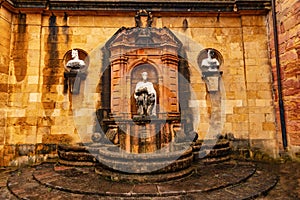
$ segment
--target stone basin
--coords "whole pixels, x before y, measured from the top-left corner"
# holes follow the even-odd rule
[[[187,144],[184,143],[180,144],[174,144],[164,148],[152,153],[141,153],[137,154],[133,153],[129,153],[121,149],[117,146],[104,146],[99,149],[99,154],[97,158],[100,163],[109,169],[110,169],[124,173],[133,173],[144,174],[153,173],[151,174],[174,172],[182,170],[187,168],[191,166],[193,159],[193,155],[192,148]]]

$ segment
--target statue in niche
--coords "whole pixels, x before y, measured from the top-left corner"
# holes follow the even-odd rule
[[[72,59],[67,62],[66,67],[67,71],[79,72],[83,72],[84,71],[86,66],[84,61],[79,59],[79,57],[78,50],[74,49],[72,49],[72,51],[71,56],[72,54]]]
[[[67,93],[68,89],[69,87],[72,94],[79,94],[80,90],[80,84],[82,79],[84,80],[86,77],[86,65],[84,61],[79,59],[79,57],[78,50],[74,49],[73,48],[71,53],[72,59],[68,61],[65,67],[64,78],[65,76],[64,83],[64,92]]]
[[[215,57],[215,52],[213,49],[209,49],[207,52],[207,58],[203,59],[201,64],[201,68],[203,69],[202,75],[203,73],[203,77],[206,82],[208,90],[208,92],[217,92],[219,89],[219,79],[223,72],[219,71],[220,64],[219,62]]]
[[[144,72],[140,75],[142,75],[142,81],[138,82],[135,89],[135,93],[134,95],[138,109],[138,115],[145,116],[156,116],[156,111],[155,113],[156,107],[156,92],[152,83],[148,81],[147,82],[148,77],[148,73],[146,72]]]
[[[214,50],[210,49],[209,49],[207,53],[207,58],[202,60],[201,68],[202,66],[202,68],[212,72],[214,71],[218,71],[219,69],[219,65],[220,65],[219,61],[215,58],[214,59],[215,55],[215,54]]]

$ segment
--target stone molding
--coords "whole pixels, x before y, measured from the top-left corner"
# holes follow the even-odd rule
[[[17,11],[20,9],[35,9],[65,11],[67,10],[72,11],[84,11],[82,10],[91,11],[134,11],[142,9],[147,9],[147,11],[164,12],[227,12],[250,11],[258,11],[269,12],[271,5],[271,0],[227,0],[223,1],[207,0],[178,0],[174,1],[160,0],[145,1],[147,0],[134,1],[130,1],[121,0],[117,1],[105,0],[83,1],[73,1],[71,0],[62,2],[57,0],[7,0],[5,1],[1,0],[1,4],[12,9],[16,9]]]

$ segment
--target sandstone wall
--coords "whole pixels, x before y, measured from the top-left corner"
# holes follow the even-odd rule
[[[2,7],[0,7],[0,25],[1,29],[0,40],[0,76],[0,157],[1,157],[0,161],[0,165],[4,164],[2,163],[3,153],[9,153],[4,151],[3,152],[4,146],[4,145],[8,143],[7,129],[6,125],[7,123],[7,110],[8,94],[10,89],[8,83],[9,85],[9,75],[10,57],[10,53],[11,33],[12,15],[9,11]]]
[[[10,87],[9,91],[4,91],[7,97],[1,105],[3,122],[1,122],[4,138],[0,140],[3,156],[2,165],[11,165],[32,162],[43,159],[49,154],[55,154],[56,144],[61,143],[69,143],[90,142],[90,136],[95,126],[95,110],[101,107],[99,84],[101,75],[107,66],[102,59],[103,55],[102,48],[106,41],[121,27],[135,27],[134,17],[126,14],[118,16],[84,15],[75,12],[68,15],[63,13],[46,13],[42,14],[26,13],[12,15],[1,7],[1,27],[12,31],[0,35],[8,40],[1,43],[1,48],[5,49],[1,63],[1,79],[5,87]],[[221,87],[221,98],[218,110],[220,111],[219,119],[222,124],[221,133],[232,133],[238,139],[246,142],[241,148],[258,148],[275,157],[277,152],[275,119],[273,106],[271,70],[268,55],[267,21],[265,16],[207,16],[173,17],[162,15],[154,18],[153,27],[169,27],[184,44],[184,53],[189,65],[191,88],[195,98],[188,103],[191,108],[197,108],[193,115],[200,120],[195,127],[201,138],[205,137],[209,127],[209,120],[214,109],[202,78],[198,63],[198,53],[205,48],[213,48],[219,51],[224,59],[221,68],[223,72]],[[90,59],[87,79],[81,85],[81,93],[77,95],[63,94],[64,55],[72,48],[80,48],[89,54]],[[182,24],[186,19],[188,26]]]
[[[267,18],[263,16],[244,16],[242,17],[221,17],[218,21],[216,17],[193,17],[187,18],[189,24],[189,28],[182,32],[190,37],[203,48],[214,48],[222,54],[224,61],[220,69],[223,71],[222,82],[224,87],[221,91],[224,104],[221,109],[221,113],[224,124],[222,131],[224,133],[233,133],[236,138],[247,141],[249,138],[249,147],[255,149],[262,149],[270,155],[275,156],[277,152],[276,130],[274,106],[272,90],[272,78],[270,62],[268,54]],[[191,71],[191,84],[198,98],[198,105],[200,105],[200,122],[198,131],[203,138],[208,130],[211,107],[204,83],[196,70],[192,66]],[[171,18],[167,19],[163,19],[163,25],[169,27],[173,30],[182,30],[182,22],[185,18]],[[193,44],[189,44],[191,49]],[[244,145],[239,148],[245,148]]]
[[[300,22],[299,18],[300,14],[300,2],[296,0],[278,0],[276,3],[278,33],[280,60],[282,78],[283,98],[285,106],[285,111],[286,127],[288,139],[288,147],[291,151],[292,154],[299,152],[300,146],[300,136],[299,132],[300,128],[300,117],[299,113],[300,103],[300,65],[300,38]],[[275,62],[275,58],[273,36],[273,28],[271,25],[270,30],[271,42],[270,44],[275,88],[277,91],[277,79]],[[280,124],[278,101],[278,96],[276,96],[277,118],[278,124]],[[277,137],[281,138],[280,133]],[[283,147],[281,143],[279,147]],[[272,20],[270,15],[270,22]]]

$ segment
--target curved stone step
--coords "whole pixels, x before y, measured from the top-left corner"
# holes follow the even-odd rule
[[[59,144],[58,147],[58,151],[73,152],[84,152],[89,153],[89,149],[88,151],[87,146],[83,145],[69,145]]]
[[[33,169],[31,168],[25,168],[21,170],[12,174],[7,183],[8,188],[13,195],[18,199],[39,200],[54,200],[59,199],[63,200],[74,199],[100,199],[99,196],[93,196],[91,195],[87,196],[83,194],[76,194],[59,190],[56,190],[42,185],[35,180],[33,179],[32,175]]]
[[[141,160],[143,161],[127,160],[123,161],[117,160],[107,159],[101,156],[97,156],[100,163],[108,168],[113,169],[116,171],[132,173],[136,174],[139,173],[141,174],[146,173],[164,173],[180,171],[180,170],[185,169],[191,166],[193,159],[193,155],[190,153],[189,157],[184,157],[176,159],[169,161],[162,158],[159,160],[151,161]]]
[[[228,161],[230,161],[231,157],[230,155],[225,155],[227,156],[217,157],[206,157],[200,160],[203,164],[207,165],[216,164]]]
[[[231,162],[207,166],[198,164],[195,168],[196,172],[190,176],[179,180],[160,183],[139,183],[139,184],[124,182],[118,182],[107,180],[95,174],[92,167],[69,167],[46,164],[32,168],[25,168],[12,173],[7,182],[8,188],[17,198],[22,199],[113,199],[117,198],[130,199],[147,199],[151,198],[158,199],[164,198],[173,199],[225,199],[252,199],[265,194],[277,183],[278,177],[269,172],[268,169],[258,168],[254,165],[246,163],[240,163],[236,164]]]
[[[194,158],[195,161],[200,160],[204,163],[207,164],[213,164],[223,162],[230,160],[230,156],[231,150],[230,141],[227,139],[209,139],[211,140],[198,141],[193,144],[192,145],[193,150]]]
[[[178,144],[178,147],[183,148],[183,152],[179,151],[171,152],[167,153],[161,152],[157,154],[144,155],[132,154],[124,152],[114,152],[119,149],[119,148],[114,145],[97,144],[91,143],[92,144],[69,145],[58,145],[58,154],[59,158],[58,162],[65,165],[72,166],[95,166],[99,161],[104,164],[108,162],[109,163],[113,163],[120,159],[119,163],[126,162],[129,167],[131,163],[136,162],[137,157],[140,161],[144,160],[148,162],[152,159],[154,163],[157,159],[162,160],[161,154],[165,154],[168,155],[162,159],[165,160],[175,160],[179,158],[186,156],[190,156],[188,151],[192,151],[194,161],[201,159],[203,163],[208,164],[220,163],[221,162],[228,161],[230,158],[231,149],[229,140],[225,139],[209,139],[211,140],[199,141],[194,142],[189,148],[189,144],[181,143]],[[185,147],[186,151],[184,152]],[[112,149],[109,151],[107,150]]]
[[[185,177],[193,173],[194,169],[195,168],[188,167],[190,168],[181,169],[181,170],[169,173],[165,173],[147,174],[129,174],[116,172],[109,170],[106,169],[102,167],[99,166],[95,168],[95,172],[101,176],[105,178],[109,179],[113,181],[122,182],[122,181],[134,183],[153,183],[164,182]]]
[[[99,154],[99,149],[102,145],[89,144],[89,146],[85,145],[81,144],[83,145],[58,145],[58,154],[59,158],[58,162],[65,165],[72,166],[93,166],[97,163],[97,159],[96,159],[98,152]]]
[[[229,186],[231,187],[223,188],[217,192],[223,195],[228,197],[222,199],[234,199],[247,200],[254,199],[260,196],[264,196],[277,184],[278,180],[278,176],[272,175],[274,174],[269,173],[267,169],[264,169],[260,168],[262,169],[257,169],[256,173],[247,180],[247,181],[240,184]],[[232,198],[229,197],[232,196]]]
[[[69,166],[80,167],[80,166],[83,167],[95,166],[96,164],[95,162],[91,162],[79,161],[71,161],[60,159],[59,158],[58,163],[59,163],[63,165]]]
[[[97,153],[99,152],[99,148],[104,145],[94,143],[90,143],[86,144],[74,145],[69,145],[59,144],[58,147],[58,151],[71,152],[80,152],[93,153]]]

